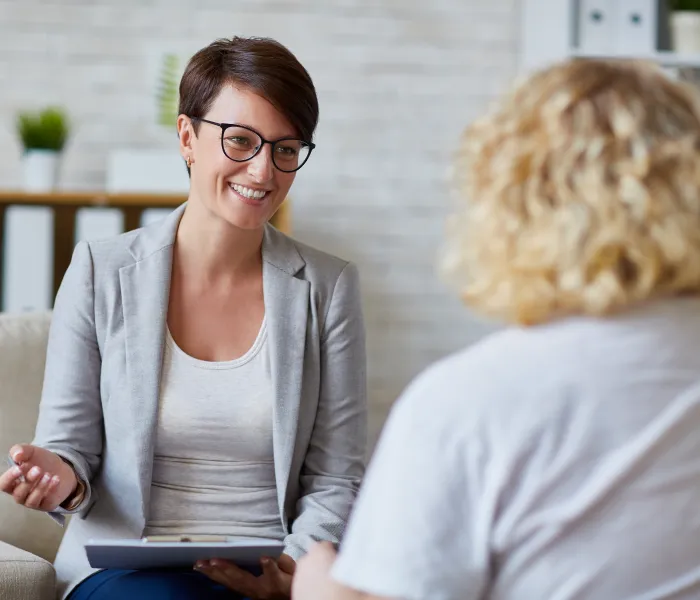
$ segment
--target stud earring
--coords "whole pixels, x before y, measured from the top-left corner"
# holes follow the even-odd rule
[[[192,164],[192,160],[190,156],[188,156],[186,160],[187,167],[190,168]]]

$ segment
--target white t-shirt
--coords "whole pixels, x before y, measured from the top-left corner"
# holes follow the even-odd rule
[[[230,361],[214,362],[200,360],[186,354],[167,331],[161,379],[158,419],[148,517],[144,535],[183,534],[212,534],[282,540],[285,536],[279,509],[273,454],[273,418],[274,390],[269,359],[267,328],[264,320],[255,342],[244,356]]]
[[[660,301],[610,319],[574,318],[534,328],[506,330],[430,368],[411,385],[393,411],[370,467],[333,572],[334,578],[350,587],[380,596],[413,600],[499,599],[531,600],[700,598],[700,299],[688,298]]]

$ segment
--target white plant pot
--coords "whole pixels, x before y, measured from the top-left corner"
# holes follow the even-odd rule
[[[22,160],[23,165],[24,185],[25,191],[34,192],[49,192],[55,189],[57,183],[60,154],[59,152],[49,150],[31,149],[24,153]]]
[[[683,54],[700,54],[700,12],[692,11],[675,11],[671,13],[671,30],[672,44],[674,51]]]

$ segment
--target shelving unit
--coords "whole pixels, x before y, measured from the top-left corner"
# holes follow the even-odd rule
[[[51,231],[46,232],[51,245],[49,253],[52,265],[48,273],[51,282],[46,294],[34,292],[28,295],[34,297],[38,305],[29,307],[34,310],[50,308],[64,274],[69,265],[76,241],[76,228],[78,212],[83,209],[100,208],[110,208],[118,210],[122,214],[121,225],[123,231],[129,231],[142,226],[142,215],[149,209],[173,209],[187,200],[187,195],[125,193],[119,194],[97,191],[93,192],[77,191],[61,191],[46,193],[29,193],[21,191],[0,190],[0,310],[6,309],[3,290],[7,268],[4,254],[7,210],[18,207],[27,208],[43,207],[51,210]],[[283,203],[270,222],[279,230],[289,234],[291,227],[289,201]],[[50,296],[50,304],[43,306],[41,296]]]
[[[523,0],[521,15],[521,30],[522,48],[520,65],[521,71],[529,71],[570,57],[649,60],[665,68],[700,71],[700,55],[686,55],[667,50],[656,50],[657,47],[665,48],[668,43],[668,34],[661,35],[659,25],[668,19],[665,0]],[[653,5],[651,27],[657,34],[641,36],[632,31],[618,36],[614,42],[599,32],[593,42],[588,38],[588,50],[580,41],[585,38],[582,23],[597,5],[607,11],[616,2],[618,7],[649,7]],[[598,43],[606,48],[600,50],[590,50]]]

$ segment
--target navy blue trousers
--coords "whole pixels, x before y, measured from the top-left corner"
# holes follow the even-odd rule
[[[130,570],[106,569],[88,577],[72,590],[67,600],[192,600],[244,600],[241,596],[229,590],[200,573],[190,569],[156,570]]]

